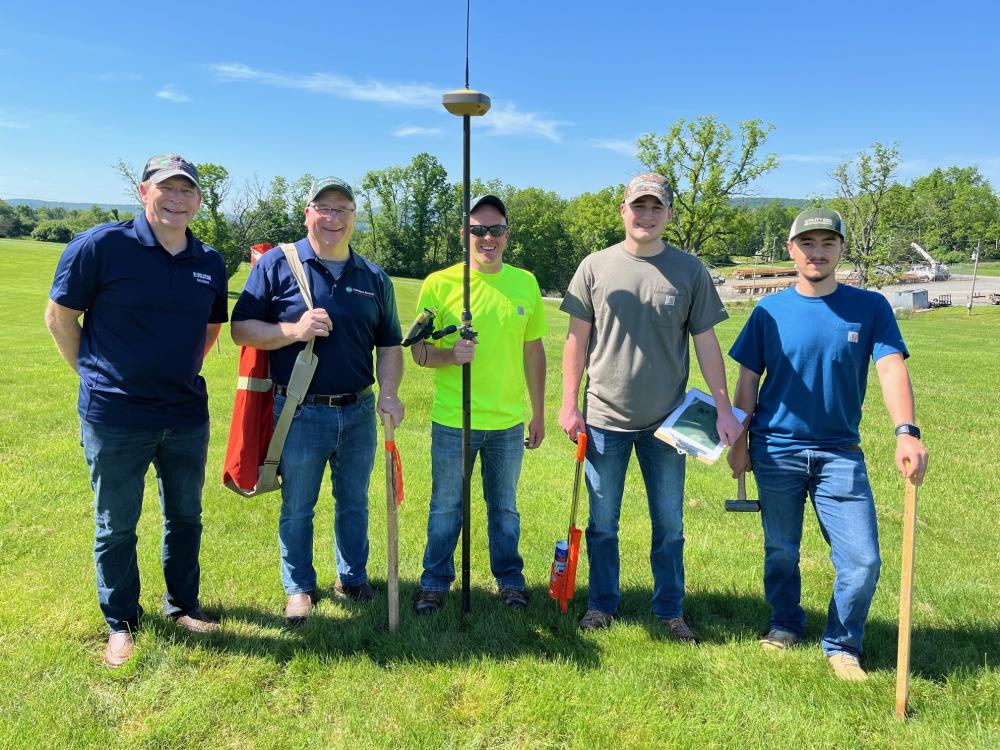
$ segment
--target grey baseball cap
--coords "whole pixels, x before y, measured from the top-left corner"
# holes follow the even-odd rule
[[[502,200],[497,196],[490,194],[474,197],[470,203],[470,214],[483,205],[492,205],[500,211],[506,222],[508,218],[507,210]]]
[[[821,208],[812,208],[801,212],[795,219],[790,229],[788,239],[792,240],[797,236],[805,232],[815,230],[822,230],[831,231],[841,236],[842,239],[847,240],[842,217],[836,210]]]
[[[673,191],[668,181],[663,175],[656,173],[643,173],[632,178],[628,183],[624,191],[623,202],[629,204],[641,197],[648,195],[656,198],[665,206],[672,206]]]
[[[334,190],[345,195],[353,202],[355,201],[354,191],[347,182],[337,177],[330,176],[315,180],[311,185],[307,202],[313,202],[320,194],[326,190]]]
[[[191,180],[200,193],[200,184],[197,170],[193,163],[176,153],[166,153],[151,157],[146,164],[142,176],[141,183],[151,180],[155,185],[173,176],[181,176]]]

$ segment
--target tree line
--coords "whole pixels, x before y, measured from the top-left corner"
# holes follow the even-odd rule
[[[909,243],[917,242],[942,263],[965,261],[979,243],[984,257],[1000,257],[1000,198],[976,167],[937,168],[905,185],[898,180],[899,146],[877,143],[840,164],[829,174],[837,193],[790,204],[778,200],[746,202],[757,181],[778,166],[778,156],[762,152],[773,126],[756,119],[739,122],[734,130],[711,115],[689,120],[680,118],[662,134],[648,133],[637,139],[636,157],[646,170],[664,174],[675,188],[675,216],[665,235],[668,241],[716,266],[755,256],[766,262],[784,259],[787,229],[803,204],[835,208],[843,214],[849,229],[847,259],[866,286],[878,284],[916,257]],[[409,164],[369,171],[355,186],[358,222],[353,247],[394,275],[417,278],[461,260],[461,185],[451,181],[442,163],[432,154],[418,153]],[[624,185],[616,184],[569,198],[537,187],[521,188],[493,179],[473,182],[472,195],[491,191],[507,204],[512,232],[504,259],[535,274],[543,291],[563,292],[583,256],[619,241],[623,237],[619,208]],[[227,168],[207,162],[198,165],[204,201],[191,230],[222,253],[231,275],[246,260],[251,244],[289,242],[303,237],[303,211],[312,174],[293,180],[278,176],[266,184],[253,180],[234,190]],[[6,206],[0,201],[0,236],[26,235],[62,242],[90,225],[113,220],[98,208],[74,212]],[[115,167],[135,199],[139,174],[121,159]]]

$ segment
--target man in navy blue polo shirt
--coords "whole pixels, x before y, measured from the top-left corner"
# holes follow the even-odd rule
[[[163,515],[162,562],[165,581],[164,612],[193,633],[218,628],[199,606],[201,502],[209,433],[206,386],[199,373],[203,358],[214,343],[227,316],[227,274],[222,256],[193,236],[188,227],[200,204],[200,188],[195,165],[175,153],[149,159],[139,188],[144,210],[133,220],[98,226],[75,237],[64,250],[57,267],[45,318],[61,355],[80,377],[78,407],[81,423],[81,440],[95,495],[95,557],[99,604],[111,631],[103,660],[117,668],[133,654],[133,634],[141,617],[139,572],[136,557],[136,528],[141,512],[145,476],[151,462],[155,466]]]
[[[270,375],[275,384],[275,415],[284,405],[284,391],[298,354],[313,339],[318,365],[305,400],[294,416],[281,456],[282,502],[279,526],[282,583],[288,599],[283,613],[290,623],[300,623],[309,616],[316,594],[316,574],[313,564],[313,518],[325,467],[329,464],[335,505],[334,529],[337,578],[332,588],[336,598],[369,601],[373,596],[366,569],[368,554],[368,487],[376,450],[375,411],[390,416],[397,426],[405,413],[397,394],[403,371],[400,329],[393,286],[385,272],[353,251],[349,242],[355,226],[355,203],[353,189],[345,182],[332,176],[312,183],[305,212],[307,236],[294,244],[309,280],[314,308],[308,311],[281,248],[269,251],[255,264],[233,312],[232,335],[234,342],[269,351]],[[379,387],[377,406],[371,388],[377,376]],[[373,369],[373,348],[378,356]]]

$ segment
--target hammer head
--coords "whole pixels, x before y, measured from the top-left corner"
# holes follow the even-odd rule
[[[760,512],[760,506],[759,502],[755,500],[739,499],[732,499],[725,502],[725,510],[728,512]]]

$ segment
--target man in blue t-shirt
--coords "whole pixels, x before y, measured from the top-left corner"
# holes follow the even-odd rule
[[[199,374],[204,357],[216,340],[228,309],[226,265],[218,252],[200,242],[187,228],[200,206],[201,195],[196,167],[178,154],[162,154],[148,160],[139,188],[144,210],[133,220],[97,226],[75,237],[64,250],[56,270],[44,319],[62,356],[78,375],[81,441],[95,495],[95,559],[100,607],[111,631],[103,659],[111,667],[121,666],[133,654],[133,634],[141,617],[139,573],[136,558],[136,526],[140,516],[145,478],[150,462],[155,466],[163,515],[162,562],[165,581],[164,612],[192,633],[219,627],[199,606],[201,501],[209,436],[209,420],[205,382]]]
[[[254,266],[232,313],[232,337],[236,343],[269,351],[270,374],[275,386],[275,418],[280,414],[296,357],[312,339],[318,364],[303,404],[296,409],[280,460],[282,504],[278,528],[282,583],[288,599],[283,613],[291,625],[308,619],[317,593],[316,572],[313,566],[313,516],[325,469],[329,464],[335,503],[334,529],[337,578],[333,584],[334,597],[368,602],[373,596],[366,569],[368,557],[368,488],[376,450],[375,411],[399,424],[405,411],[397,395],[403,370],[400,328],[392,282],[382,269],[355,253],[349,243],[355,227],[355,199],[351,186],[339,178],[329,177],[313,182],[305,209],[307,236],[294,244],[308,279],[314,308],[307,309],[282,249],[269,250]],[[377,377],[379,387],[377,404],[371,388]],[[378,358],[373,369],[373,348]]]
[[[879,576],[880,560],[874,502],[860,443],[859,430],[870,359],[874,361],[888,412],[896,427],[895,463],[902,475],[921,483],[928,459],[915,422],[913,392],[904,359],[909,356],[889,304],[881,294],[838,284],[834,271],[845,250],[843,219],[830,209],[810,209],[800,213],[791,227],[787,248],[800,276],[794,287],[759,301],[729,353],[741,366],[733,404],[751,414],[749,448],[745,435],[733,444],[728,456],[734,477],[752,469],[758,485],[765,548],[764,577],[765,596],[772,610],[769,632],[760,640],[764,649],[775,650],[791,647],[805,635],[805,617],[800,601],[799,553],[806,495],[812,502],[824,537],[829,544],[836,575],[821,646],[838,678],[863,681],[867,676],[859,664],[864,626]]]

